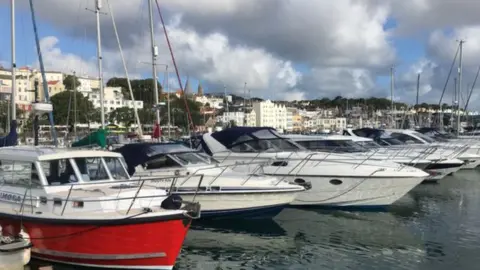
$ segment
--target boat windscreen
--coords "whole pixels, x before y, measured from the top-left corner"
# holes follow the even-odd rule
[[[206,165],[208,164],[205,159],[204,159],[197,154],[195,153],[189,152],[191,153],[176,153],[168,154],[180,162],[183,166],[192,165]]]

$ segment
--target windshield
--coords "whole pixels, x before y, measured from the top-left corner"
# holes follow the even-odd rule
[[[435,143],[436,141],[436,140],[428,136],[418,132],[413,132],[413,136],[414,135],[429,143]]]
[[[306,150],[305,148],[290,140],[283,139],[282,137],[278,139],[256,140],[245,141],[236,145],[231,148],[232,151],[239,152],[272,152],[287,151],[291,151]]]
[[[296,142],[301,145],[310,150],[325,150],[337,152],[363,152],[367,151],[364,148],[350,140],[340,140],[327,139],[323,140],[301,140]]]
[[[197,154],[196,153],[188,152],[186,153],[182,153],[168,154],[171,156],[175,159],[179,161],[183,166],[190,165],[195,165],[193,164],[200,165],[204,165],[208,164],[207,161]]]
[[[128,180],[128,175],[120,159],[111,157],[93,157],[91,158],[75,158],[74,160],[78,167],[82,177],[82,181],[92,181],[111,180],[108,174],[108,170],[112,176],[113,180]]]
[[[202,152],[198,152],[197,154],[207,161],[207,162],[211,164],[215,164],[219,163],[219,161],[205,153]]]
[[[378,148],[382,147],[378,144],[372,141],[360,141],[356,142],[356,143],[365,148],[370,149],[374,148]]]
[[[404,143],[399,140],[395,138],[378,138],[376,141],[381,145],[403,145],[406,143]]]

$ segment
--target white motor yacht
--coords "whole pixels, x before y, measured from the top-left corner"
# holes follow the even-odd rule
[[[235,171],[235,165],[221,165],[215,160],[181,144],[175,143],[131,143],[113,150],[122,154],[128,166],[129,173],[135,178],[144,177],[158,177],[162,179],[158,181],[157,186],[169,189],[175,178],[184,177],[174,182],[171,193],[176,194],[187,200],[197,200],[202,206],[202,218],[235,217],[250,217],[255,218],[275,216],[286,206],[293,202],[297,195],[305,190],[301,185],[290,183],[272,176],[268,176],[243,172],[241,170]]]
[[[392,137],[411,145],[421,145],[427,147],[431,147],[433,146],[438,148],[437,154],[443,157],[452,158],[456,158],[462,160],[464,163],[460,169],[473,169],[480,165],[480,155],[468,152],[470,148],[470,145],[464,143],[452,142],[444,141],[446,142],[440,142],[428,136],[416,131],[412,130],[391,129],[386,131],[388,131]]]
[[[397,163],[414,167],[424,170],[426,168],[433,162],[426,159],[422,159],[420,155],[409,157],[411,156],[404,156],[390,155],[379,152],[377,153],[372,153],[372,151],[354,141],[351,136],[337,135],[284,135],[284,137],[292,140],[304,147],[312,151],[342,154],[340,153],[359,155],[359,159],[363,159],[367,156],[372,155],[371,159],[376,160],[389,160]],[[367,140],[373,140],[364,138]]]
[[[310,151],[290,140],[283,138],[273,128],[257,127],[235,127],[209,134],[205,134],[193,144],[224,164],[247,164],[246,168],[242,168],[254,173],[260,169],[266,174],[279,177],[293,183],[311,183],[312,188],[298,195],[292,203],[294,205],[316,205],[336,207],[376,207],[390,205],[400,198],[424,180],[429,175],[419,169],[389,161],[371,160],[367,157],[360,161],[358,157]],[[247,165],[258,161],[265,162],[265,166]]]
[[[424,169],[431,175],[425,180],[430,181],[437,181],[450,174],[454,173],[462,168],[465,164],[464,160],[457,158],[459,152],[445,152],[435,145],[428,145],[426,144],[421,147],[402,141],[403,137],[397,138],[398,136],[393,137],[391,132],[383,130],[368,128],[354,130],[350,129],[344,130],[344,135],[351,136],[355,141],[380,153],[391,155],[409,157],[415,157],[420,155],[423,158],[432,161],[432,163]],[[376,143],[365,142],[361,139],[367,137],[373,139]],[[381,146],[379,149],[378,144]]]

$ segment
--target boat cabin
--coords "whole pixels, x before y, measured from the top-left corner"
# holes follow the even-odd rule
[[[114,150],[122,155],[126,163],[129,175],[144,175],[149,172],[156,172],[161,171],[165,173],[178,176],[181,174],[190,174],[185,169],[189,168],[193,170],[203,167],[212,167],[219,163],[215,159],[205,154],[193,149],[187,147],[180,143],[130,143],[132,144],[127,144]]]
[[[140,184],[131,180],[128,174],[121,154],[113,152],[88,150],[74,150],[62,148],[23,146],[0,148],[0,208],[14,209],[18,210],[27,207],[32,207],[28,211],[41,213],[46,212],[57,214],[72,211],[76,212],[83,211],[91,211],[95,208],[99,212],[123,208],[131,202]],[[165,195],[165,191],[146,191],[150,194]],[[125,197],[125,201],[121,207],[113,199],[120,200]],[[100,202],[101,197],[109,199]],[[68,203],[68,207],[63,206]]]
[[[212,147],[222,148],[226,150],[239,153],[251,153],[272,152],[293,151],[291,152],[300,151],[307,151],[307,149],[289,139],[287,139],[278,134],[275,129],[267,127],[233,127],[210,134],[212,138],[216,140],[219,144],[215,146],[211,144],[210,147],[204,142],[204,138],[198,143],[192,147],[203,150],[210,155],[214,152],[218,152],[218,149],[208,149]]]

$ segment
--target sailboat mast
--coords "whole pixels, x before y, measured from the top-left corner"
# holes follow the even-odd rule
[[[98,70],[100,93],[100,97],[101,119],[101,126],[103,130],[105,127],[105,118],[104,97],[103,75],[102,64],[102,57],[101,42],[100,21],[100,10],[102,6],[101,1],[102,0],[96,0],[96,5],[95,12],[96,16],[97,38],[97,54],[98,66]]]
[[[43,58],[41,50],[39,38],[36,21],[35,12],[33,1],[34,0],[29,0],[29,3],[31,11],[33,28],[36,46],[37,52],[40,68],[42,79],[42,84],[44,92],[45,101],[49,103],[50,99],[48,88],[48,84],[47,79],[45,73],[45,69],[43,61]],[[54,145],[58,147],[57,137],[55,128],[54,123],[54,118],[53,113],[51,110],[49,113],[49,120],[51,127],[51,133],[53,140]]]
[[[460,112],[460,94],[462,90],[462,68],[463,48],[463,43],[465,42],[464,40],[460,40],[459,43],[460,48],[459,51],[459,61],[458,76],[458,80],[457,99],[457,126],[456,133],[457,137],[459,135],[460,125],[460,119],[461,121]]]
[[[394,113],[394,68],[392,65],[391,70],[391,83],[390,87],[391,93],[391,110],[392,124],[393,128],[396,128],[396,123]]]
[[[156,45],[155,46],[154,30],[153,17],[152,4],[152,0],[148,0],[149,4],[148,3],[149,13],[149,19],[150,31],[151,43],[152,65],[152,75],[153,81],[154,97],[154,105],[156,109],[155,111],[156,113],[156,121],[160,126],[160,111],[158,107],[156,106],[159,106],[158,101],[158,83],[156,65],[156,58],[158,54],[158,49]]]
[[[12,121],[16,121],[16,104],[15,100],[16,92],[16,51],[15,49],[16,45],[15,40],[16,42],[15,29],[15,0],[12,0],[11,3],[11,64],[12,68],[11,75],[12,86],[11,93],[11,119]],[[8,118],[7,122],[11,120],[9,119]]]

